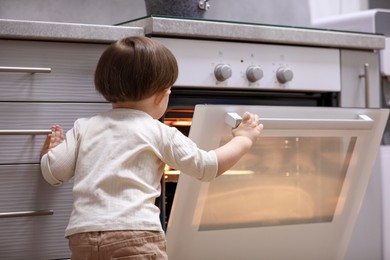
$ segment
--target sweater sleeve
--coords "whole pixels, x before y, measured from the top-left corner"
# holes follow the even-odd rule
[[[70,130],[66,133],[66,137],[64,141],[56,147],[52,149],[41,158],[41,172],[44,179],[49,183],[54,186],[59,185],[69,180],[74,176],[74,172],[76,163],[77,143],[77,120],[75,126]]]
[[[217,157],[214,151],[206,151],[199,148],[197,146],[194,142],[175,128],[171,128],[167,147],[170,147],[170,151],[165,153],[165,155],[168,155],[165,162],[170,166],[180,171],[185,174],[190,175],[194,177],[203,182],[208,182],[216,178],[218,169],[218,162]]]
[[[54,176],[50,168],[49,157],[49,153],[46,153],[41,159],[41,165],[40,163],[41,168],[41,172],[43,177],[46,181],[47,182],[52,185],[55,186],[62,184],[63,182],[54,177]]]

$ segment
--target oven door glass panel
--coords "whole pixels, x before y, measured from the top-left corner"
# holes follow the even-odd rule
[[[231,127],[224,122],[227,112],[235,112],[239,114],[249,111],[259,115],[265,127],[261,137],[247,154],[230,170],[210,183],[202,183],[184,174],[180,175],[167,230],[169,259],[343,259],[369,178],[379,145],[388,114],[388,110],[359,109],[246,106],[200,105],[196,107],[189,136],[203,149],[209,150],[217,147],[231,139]]]
[[[341,190],[356,142],[356,136],[337,137],[331,136],[288,136],[284,137],[265,137],[255,144],[252,150],[246,155],[229,171],[212,182],[209,186],[200,221],[199,230],[216,230],[232,228],[255,227],[297,224],[304,223],[331,222],[333,218]],[[225,143],[224,139],[221,144]]]

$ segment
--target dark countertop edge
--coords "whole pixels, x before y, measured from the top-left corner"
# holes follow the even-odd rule
[[[127,36],[144,36],[144,29],[140,27],[113,26],[107,25],[74,24],[70,23],[62,23],[46,22],[32,21],[12,20],[0,19],[0,39],[13,39],[36,40],[61,41],[74,42],[103,43],[110,43]]]

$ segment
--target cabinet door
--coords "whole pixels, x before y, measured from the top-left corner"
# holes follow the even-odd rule
[[[82,101],[103,101],[104,99],[95,91],[94,82],[94,71],[101,54],[108,45],[104,44],[71,43],[33,41],[24,41],[0,40],[0,101],[71,101],[75,102]]]
[[[380,85],[379,58],[377,53],[367,51],[367,52],[348,50],[341,50],[341,84],[342,88],[340,100],[340,107],[365,107],[380,108],[380,94],[378,86]],[[367,99],[365,98],[367,93]]]
[[[352,50],[341,50],[342,88],[340,105],[344,107],[369,107],[376,108],[381,107],[380,79],[379,62],[378,53]],[[381,202],[381,190],[380,183],[382,182],[380,171],[374,170],[371,176],[358,218],[352,235],[352,239],[349,245],[345,260],[368,259],[379,259],[382,252],[382,232],[383,228],[381,222],[382,215]],[[369,241],[366,240],[369,236]]]
[[[60,124],[66,131],[70,129],[77,118],[84,117],[89,117],[103,111],[111,108],[111,104],[107,103],[42,103],[0,102],[0,160],[0,164],[29,163],[39,163],[40,150],[46,135],[24,134],[18,134],[18,131],[31,130],[49,130],[52,124]],[[9,130],[15,131],[16,135],[10,134],[1,134]]]
[[[51,187],[41,176],[39,164],[31,164],[27,165],[0,165],[0,259],[14,260],[27,259],[58,259],[70,257],[70,252],[68,248],[67,241],[64,237],[64,232],[68,222],[72,206],[72,182],[68,183],[59,187]]]

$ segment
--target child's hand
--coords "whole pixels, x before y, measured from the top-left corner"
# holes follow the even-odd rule
[[[239,126],[232,131],[234,137],[235,136],[243,136],[247,137],[253,141],[251,142],[255,142],[259,137],[263,128],[263,124],[260,124],[259,116],[248,112],[245,112],[242,117],[242,121]]]
[[[41,157],[51,150],[51,149],[55,147],[64,141],[64,133],[62,127],[58,125],[53,125],[51,128],[52,133],[47,135],[47,137],[42,147],[41,152]]]

